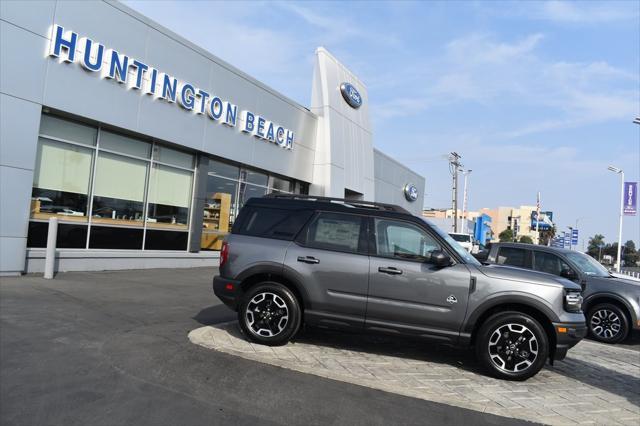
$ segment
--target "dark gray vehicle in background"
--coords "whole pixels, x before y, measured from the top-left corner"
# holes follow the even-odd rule
[[[425,338],[439,342],[468,347],[475,346],[479,362],[491,374],[502,379],[523,380],[536,374],[548,359],[559,360],[586,334],[585,318],[581,310],[580,286],[564,278],[512,268],[482,265],[445,233],[398,206],[328,198],[292,195],[252,198],[245,204],[221,250],[219,276],[214,277],[214,293],[226,304],[237,311],[241,328],[247,339],[267,345],[281,345],[293,338],[303,324],[353,330],[385,332]]]
[[[586,315],[589,332],[592,338],[605,343],[616,343],[622,341],[629,336],[631,329],[640,330],[640,282],[613,276],[608,270],[590,256],[576,251],[551,247],[516,243],[493,243],[486,254],[486,261],[493,264],[506,265],[548,273],[566,278],[581,285],[583,289],[583,310]]]

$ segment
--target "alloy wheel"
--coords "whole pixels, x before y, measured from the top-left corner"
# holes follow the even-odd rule
[[[513,373],[521,372],[533,365],[537,358],[539,349],[538,341],[534,333],[527,327],[521,324],[513,323],[508,323],[500,326],[493,332],[489,340],[488,347],[489,356],[492,362],[497,368],[506,372]]]
[[[618,336],[622,329],[622,322],[618,314],[608,309],[599,309],[591,315],[590,326],[593,333],[602,339],[611,340]]]
[[[266,337],[274,337],[281,333],[287,325],[289,318],[289,311],[283,298],[272,292],[262,292],[257,294],[251,299],[247,305],[245,316],[247,328],[253,333],[259,336]]]

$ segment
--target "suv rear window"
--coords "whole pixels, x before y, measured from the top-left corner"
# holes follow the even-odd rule
[[[510,247],[500,247],[496,259],[496,263],[502,265],[506,265],[518,267],[527,267],[526,262],[526,251],[522,249]]]
[[[318,215],[309,225],[303,238],[302,244],[308,247],[312,247],[320,249],[367,254],[366,222],[362,217],[355,215],[323,212]]]
[[[313,212],[308,210],[298,210],[276,209],[264,207],[247,207],[242,212],[244,217],[239,220],[237,230],[235,226],[233,232],[238,234],[261,237],[288,240],[293,240],[293,239],[311,216]]]

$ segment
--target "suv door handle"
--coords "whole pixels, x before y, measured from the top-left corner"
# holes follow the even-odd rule
[[[378,270],[380,272],[392,275],[400,275],[404,272],[403,271],[397,268],[393,267],[379,267]]]
[[[316,258],[311,256],[299,256],[297,259],[297,261],[309,264],[318,264],[320,263],[319,259]]]

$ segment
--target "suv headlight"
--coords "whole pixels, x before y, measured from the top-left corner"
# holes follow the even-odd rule
[[[564,307],[565,311],[570,312],[581,312],[583,298],[580,292],[567,292],[565,295]]]

